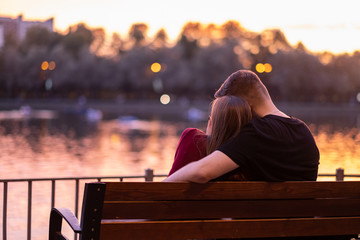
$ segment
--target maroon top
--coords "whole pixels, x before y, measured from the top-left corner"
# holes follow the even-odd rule
[[[175,155],[174,161],[171,169],[169,173],[169,176],[181,168],[190,163],[201,159],[206,156],[206,149],[207,135],[199,129],[193,128],[188,128],[183,131],[181,136],[176,150]],[[211,181],[245,181],[246,178],[239,167],[217,178]]]
[[[176,150],[175,155],[174,161],[171,169],[169,173],[169,176],[184,166],[191,162],[199,160],[206,156],[206,143],[207,135],[202,131],[198,129],[194,128],[188,128],[183,131],[181,136]]]

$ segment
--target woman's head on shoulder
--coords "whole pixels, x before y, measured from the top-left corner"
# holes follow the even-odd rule
[[[223,143],[235,136],[240,132],[241,128],[245,125],[251,120],[252,116],[251,109],[249,105],[243,98],[236,96],[227,95],[220,97],[216,98],[211,104],[211,112],[207,132],[210,135],[208,149],[209,149],[208,153],[213,151]]]

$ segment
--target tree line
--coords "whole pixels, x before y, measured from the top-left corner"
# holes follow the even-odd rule
[[[243,28],[239,22],[229,21],[221,25],[204,24],[197,22],[189,22],[184,25],[176,41],[170,41],[165,29],[161,29],[152,37],[148,36],[148,26],[143,23],[133,24],[125,37],[115,32],[109,39],[103,28],[92,28],[83,23],[69,27],[68,33],[49,32],[46,28],[36,27],[29,29],[25,39],[19,43],[12,35],[6,35],[4,47],[0,51],[0,98],[75,98],[82,96],[93,98],[112,99],[118,97],[129,99],[143,99],[156,98],[165,93],[175,97],[198,98],[209,98],[229,74],[239,69],[247,69],[257,72],[275,100],[282,101],[343,102],[355,102],[360,89],[360,51],[336,55],[330,52],[314,53],[310,51],[300,42],[294,46],[290,44],[281,30],[271,29],[260,32],[253,32]],[[256,66],[260,63],[268,63],[270,70],[258,72]],[[161,68],[156,71],[151,70],[152,63],[159,63]],[[53,64],[53,68],[49,68],[44,62]]]

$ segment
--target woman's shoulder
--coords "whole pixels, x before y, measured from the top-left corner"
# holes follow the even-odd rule
[[[206,136],[206,134],[202,131],[200,129],[194,128],[187,128],[182,132],[181,136]]]
[[[195,128],[186,128],[183,132],[182,134],[193,134],[206,135],[202,130]]]
[[[207,135],[201,130],[196,128],[186,128],[182,133],[182,134],[180,138],[180,142],[181,141],[185,139],[194,139],[192,140],[206,139]]]

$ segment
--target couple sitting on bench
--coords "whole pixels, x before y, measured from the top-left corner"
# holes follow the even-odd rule
[[[215,94],[215,99],[212,103],[206,134],[198,129],[190,128],[185,130],[180,139],[175,155],[175,159],[168,177],[163,181],[186,181],[202,183],[215,179],[222,180],[277,181],[315,181],[317,177],[319,158],[319,151],[312,135],[305,123],[298,119],[287,115],[279,110],[272,101],[267,89],[255,73],[244,70],[239,70],[229,76]]]
[[[269,239],[275,237],[281,239],[324,239],[349,240],[356,237],[360,230],[360,182],[316,182],[319,160],[319,152],[313,137],[305,123],[278,110],[271,100],[266,88],[254,73],[240,70],[230,76],[216,93],[207,127],[206,134],[196,129],[186,129],[183,133],[177,148],[173,165],[168,176],[163,182],[180,182],[182,183],[135,182],[86,183],[80,224],[76,217],[68,209],[54,208],[50,214],[49,240],[66,239],[61,231],[62,219],[66,220],[75,232],[80,234],[80,239],[109,240],[115,239],[158,240],[179,239],[248,238]]]

